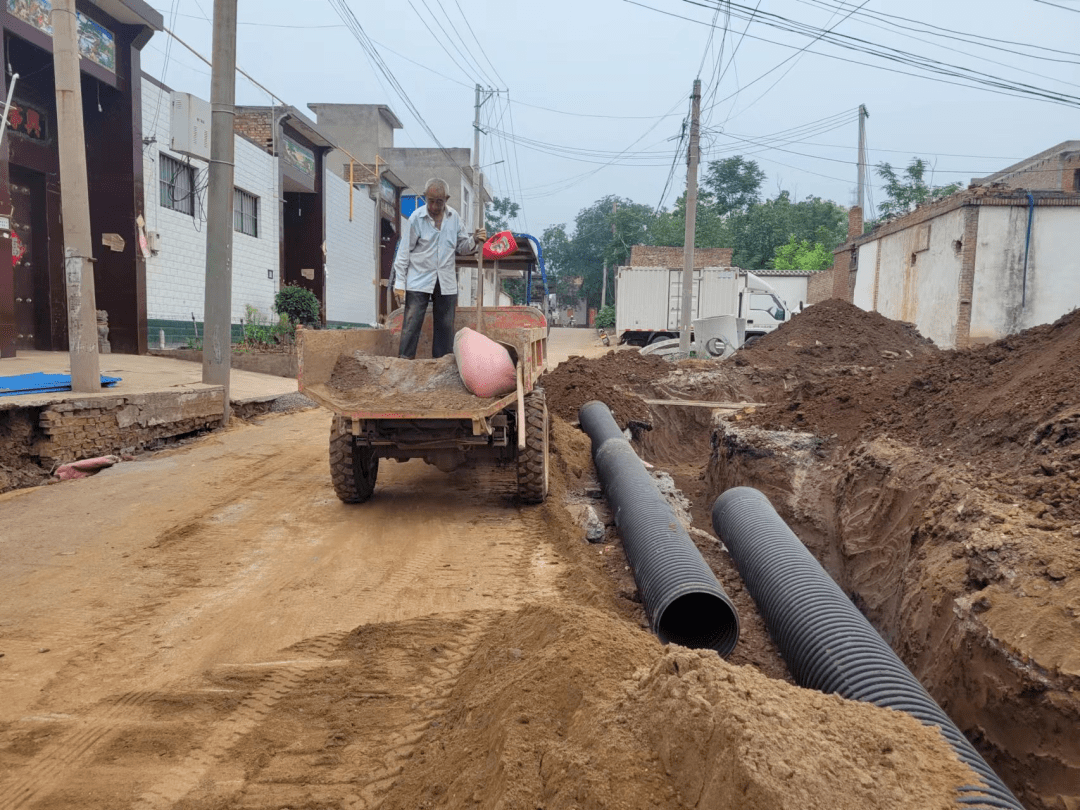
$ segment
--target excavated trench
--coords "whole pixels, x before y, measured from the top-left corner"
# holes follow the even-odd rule
[[[719,493],[738,485],[764,492],[776,510],[1027,808],[1080,809],[1080,502],[1077,484],[1080,454],[1080,373],[1074,346],[1080,345],[1080,314],[982,348],[961,352],[941,352],[909,327],[835,301],[814,306],[759,344],[723,363],[688,360],[674,367],[628,351],[559,368],[545,384],[555,411],[567,419],[579,396],[592,398],[610,384],[612,409],[622,426],[629,426],[641,457],[670,473],[691,501],[695,526],[709,529],[708,510]],[[789,677],[755,619],[748,622],[733,661],[756,666],[774,677]],[[745,617],[747,599],[725,554],[706,554]],[[737,411],[707,404],[763,403]]]

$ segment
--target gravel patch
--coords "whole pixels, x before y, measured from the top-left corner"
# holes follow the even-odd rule
[[[275,399],[270,408],[270,412],[289,412],[303,410],[318,407],[316,403],[302,393],[297,392],[283,395]]]

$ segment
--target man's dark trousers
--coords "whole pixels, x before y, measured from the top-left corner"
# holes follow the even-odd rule
[[[416,354],[420,335],[429,302],[434,300],[432,357],[437,359],[453,351],[454,327],[457,301],[458,297],[456,293],[449,295],[441,294],[438,279],[432,293],[407,291],[405,295],[405,306],[399,352],[399,358],[414,359]]]

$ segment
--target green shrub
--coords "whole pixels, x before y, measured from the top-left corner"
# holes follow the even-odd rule
[[[274,311],[286,317],[291,325],[302,324],[309,326],[319,323],[320,307],[317,295],[302,287],[294,285],[289,285],[282,288],[276,295],[274,301]]]
[[[597,329],[602,328],[607,329],[614,328],[616,323],[616,313],[614,305],[608,305],[599,310],[595,318],[594,324]]]

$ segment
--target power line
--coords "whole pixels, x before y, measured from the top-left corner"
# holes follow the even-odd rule
[[[484,83],[471,73],[457,61],[443,42],[434,32],[411,0],[409,0],[409,4],[420,21],[429,32],[438,45],[455,65],[459,68],[466,77],[472,80],[477,84]],[[441,24],[436,18],[435,22],[441,27]]]
[[[346,0],[327,0],[338,14],[357,40],[375,71],[377,77],[381,74],[391,85],[402,102],[420,125],[452,164],[460,170],[465,171],[437,137],[405,90],[389,68],[359,22]]]
[[[1057,3],[1050,2],[1047,0],[1034,0],[1040,3],[1076,13],[1080,13],[1080,9],[1076,9],[1061,5]]]
[[[242,21],[237,20],[237,25],[257,27],[297,29],[320,29],[345,28],[346,26],[342,24],[321,24],[311,25],[295,23],[291,24],[261,23],[262,22]],[[204,13],[200,15],[186,14],[177,12],[173,17],[181,17],[198,20],[208,19]],[[167,17],[169,13],[161,9],[155,8],[155,10]]]
[[[999,45],[1006,44],[1051,53],[1080,57],[1080,53],[1057,49],[1042,45],[1038,45],[966,32],[935,25],[931,23],[871,9],[860,11],[859,16],[879,20],[897,29],[915,31],[950,40],[961,39],[966,42],[980,46],[1000,50]],[[830,0],[797,0],[801,2],[831,8],[845,8],[848,0],[838,0],[835,4]],[[1075,63],[1071,60],[1060,60],[1031,53],[1007,51],[1039,60]],[[907,26],[900,23],[889,22],[889,20],[899,20],[924,27]]]
[[[977,89],[1013,97],[1025,97],[1073,107],[1080,106],[1080,97],[1039,88],[1020,82],[1012,82],[965,68],[949,65],[890,48],[883,49],[894,53],[885,53],[857,43],[846,35],[841,38],[853,41],[843,42],[827,37],[818,37],[830,43],[849,50],[855,50],[886,60],[908,65],[938,76],[950,76],[962,81],[956,81],[888,67],[815,50],[814,55],[844,62],[962,87]],[[709,24],[698,19],[681,15],[655,8],[633,0],[623,1],[657,13],[704,25]],[[793,48],[797,46],[747,34],[750,38],[787,48]],[[763,73],[755,82],[767,75]],[[729,100],[730,96],[715,104]]]
[[[465,23],[466,27],[472,34],[473,38],[485,59],[498,79],[500,84],[505,88],[507,84],[499,74],[495,66],[488,56],[468,19],[465,14],[458,0],[454,1]]]

